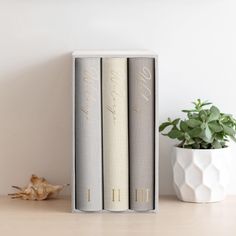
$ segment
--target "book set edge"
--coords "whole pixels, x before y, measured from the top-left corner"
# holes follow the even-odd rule
[[[115,211],[121,211],[130,212],[137,211],[154,212],[158,212],[158,142],[157,131],[156,129],[158,120],[157,119],[157,81],[157,54],[153,54],[145,57],[153,60],[153,67],[154,86],[153,90],[155,91],[154,100],[154,125],[153,123],[154,129],[154,151],[155,149],[154,156],[154,165],[153,184],[153,207],[150,207],[150,209],[130,209],[130,199],[128,207],[124,207],[123,209],[118,209],[106,207],[108,209],[104,209],[104,200],[103,201],[103,209],[96,209],[91,211],[104,211],[108,210]],[[75,121],[75,94],[76,96],[75,89],[75,62],[77,58],[100,58],[100,62],[101,74],[102,72],[102,58],[113,58],[105,52],[104,54],[99,56],[95,56],[85,55],[81,57],[78,55],[73,54],[73,86],[72,84],[73,90],[73,131],[74,133]],[[75,147],[75,136],[73,136],[73,162],[72,185],[72,208],[73,212],[81,212],[82,209],[76,209],[75,200],[76,200],[75,195],[76,191],[75,184],[76,186],[75,175],[75,155],[74,151]],[[131,58],[140,58],[144,59],[145,58],[142,54],[141,58],[138,53],[130,56],[126,55],[121,57],[122,58],[127,58],[127,68],[129,62]],[[101,79],[100,84],[102,90],[103,79]],[[127,83],[127,94],[128,92],[129,86]],[[121,56],[119,55],[114,58],[120,58],[119,57]],[[105,132],[102,127],[101,132]],[[84,209],[86,212],[91,210]],[[104,108],[101,104],[101,110]],[[127,107],[127,113],[130,113]],[[128,70],[127,73],[131,73]],[[101,93],[101,98],[103,95]],[[130,191],[127,193],[130,194]],[[143,198],[138,197],[141,199]],[[103,117],[102,120],[103,123]],[[104,188],[104,186],[101,187]],[[115,190],[115,188],[112,189]]]

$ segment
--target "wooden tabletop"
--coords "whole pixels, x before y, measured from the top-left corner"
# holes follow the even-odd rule
[[[229,197],[224,201],[220,203],[202,204],[184,203],[179,201],[174,197],[160,197],[160,213],[151,213],[83,213],[75,214],[70,212],[70,200],[65,198],[39,202],[19,200],[12,200],[7,197],[0,197],[0,235],[7,236],[21,235],[42,236],[85,236],[89,235],[94,236],[118,236],[122,235],[133,236],[131,235],[140,236],[154,235],[163,236],[213,236],[236,236],[236,197]]]

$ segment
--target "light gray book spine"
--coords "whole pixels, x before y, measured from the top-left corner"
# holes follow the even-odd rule
[[[155,143],[154,135],[155,129],[155,87],[154,83],[155,71],[155,59],[151,58],[130,58],[129,61],[129,128],[130,166],[130,209],[137,211],[145,211],[154,209],[154,177],[155,165],[154,161]]]
[[[84,211],[97,211],[102,210],[102,143],[101,110],[101,58],[76,58],[75,61],[75,150],[76,186],[76,209]]]

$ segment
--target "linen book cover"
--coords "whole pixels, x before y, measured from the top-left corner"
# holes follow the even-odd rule
[[[155,164],[154,158],[155,138],[154,140],[155,130],[155,113],[154,109],[155,105],[154,76],[154,70],[155,62],[153,58],[130,58],[129,61],[129,131],[130,175],[130,206],[132,210],[139,211],[145,211],[154,209],[154,168]]]
[[[76,58],[75,61],[75,148],[76,146],[75,155],[76,179],[76,208],[83,211],[97,211],[102,210],[102,143],[101,110],[101,58]]]
[[[112,211],[123,211],[128,209],[128,116],[127,83],[128,85],[127,76],[127,58],[102,58],[102,77],[103,125],[103,164],[104,186],[104,209]]]

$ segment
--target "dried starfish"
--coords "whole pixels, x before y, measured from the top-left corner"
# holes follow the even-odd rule
[[[55,185],[49,184],[45,178],[42,178],[35,175],[32,175],[30,181],[30,182],[27,187],[23,187],[13,186],[12,187],[20,191],[16,193],[8,194],[9,195],[10,195],[12,199],[19,198],[25,200],[44,200],[49,198],[56,194],[58,194],[62,189],[63,191],[64,187],[69,185],[70,184],[64,185]]]

